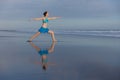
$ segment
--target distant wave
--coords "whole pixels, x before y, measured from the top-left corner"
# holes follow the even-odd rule
[[[33,32],[21,30],[0,30],[0,32],[5,32],[18,33],[33,33]]]
[[[55,30],[56,36],[57,34],[60,35],[70,35],[83,36],[91,36],[104,37],[109,37],[120,38],[120,30]],[[34,31],[35,32],[31,31],[17,30],[16,30],[0,30],[0,32],[9,32],[14,33],[27,34],[32,34],[36,32]]]
[[[120,30],[65,30],[63,31],[58,31],[55,33],[61,34],[72,35],[85,36],[91,36],[104,37],[111,37],[120,38]]]

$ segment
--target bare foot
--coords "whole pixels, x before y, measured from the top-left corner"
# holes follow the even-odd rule
[[[53,42],[57,42],[56,38],[54,41],[53,39]]]
[[[33,42],[31,40],[27,40],[27,42]]]

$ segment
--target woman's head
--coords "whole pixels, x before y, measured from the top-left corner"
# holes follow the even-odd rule
[[[47,61],[48,63],[47,56],[46,55],[42,55],[42,66],[43,70],[46,70],[47,68]]]
[[[43,70],[46,70],[48,68],[46,67],[48,66],[44,65],[42,66]]]
[[[48,12],[46,11],[43,13],[44,17],[47,17],[48,16]]]

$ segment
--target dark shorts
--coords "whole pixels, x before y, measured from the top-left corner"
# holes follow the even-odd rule
[[[49,29],[47,28],[41,27],[38,31],[41,33],[48,33]]]
[[[41,55],[39,56],[47,55],[49,53],[47,49],[44,49],[37,52]],[[42,63],[47,63],[48,62],[47,58],[46,58],[42,60]]]
[[[44,49],[37,52],[42,56],[43,55],[47,55],[48,54],[48,50],[46,49]]]

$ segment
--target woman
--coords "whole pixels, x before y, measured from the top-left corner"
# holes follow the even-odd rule
[[[42,33],[49,33],[51,35],[52,39],[53,42],[58,40],[55,39],[54,32],[53,31],[48,29],[47,24],[49,21],[49,20],[53,20],[58,18],[60,17],[48,17],[49,15],[47,11],[46,11],[42,14],[45,15],[41,18],[33,18],[33,20],[42,20],[42,22],[43,22],[41,27],[36,34],[35,34],[27,41],[30,42]]]

